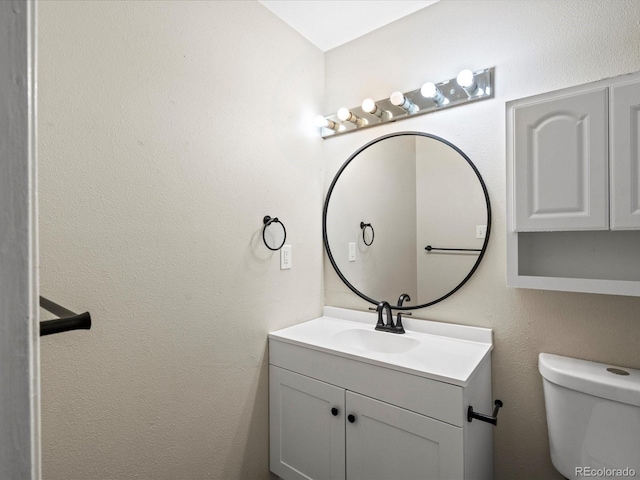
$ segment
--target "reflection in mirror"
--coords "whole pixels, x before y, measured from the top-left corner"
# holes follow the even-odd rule
[[[336,176],[327,194],[323,222],[326,250],[338,276],[356,293],[374,304],[385,299],[394,305],[401,293],[409,294],[412,301],[404,307],[408,309],[430,305],[447,297],[459,288],[475,270],[484,253],[490,231],[490,207],[486,188],[475,166],[459,149],[438,137],[414,132],[404,132],[385,136],[366,145],[348,159]],[[368,246],[361,225],[363,219],[375,226],[375,242]],[[486,230],[486,238],[476,238],[478,233]],[[425,250],[428,245],[433,247],[432,251]]]
[[[367,246],[371,246],[373,242],[375,234],[373,227],[370,223],[367,223],[361,222],[360,226],[362,230],[363,243]]]

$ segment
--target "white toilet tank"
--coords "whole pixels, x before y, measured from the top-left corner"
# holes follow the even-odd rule
[[[570,479],[591,478],[640,478],[640,370],[619,367],[544,353],[539,354],[539,370],[542,375],[552,463],[562,475]]]

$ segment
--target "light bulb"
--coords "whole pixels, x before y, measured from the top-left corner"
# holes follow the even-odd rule
[[[406,98],[402,92],[396,91],[390,96],[390,100],[392,104],[400,107],[406,111],[410,114],[417,112],[419,109],[419,107],[413,103],[410,99]]]
[[[351,114],[351,113],[348,109],[343,107],[344,108],[340,108],[337,113],[338,118],[342,121],[346,121],[350,118]]]
[[[329,122],[329,120],[324,117],[320,115],[317,115],[314,120],[314,123],[316,127],[320,128],[324,128],[328,126]]]
[[[457,83],[463,88],[472,86],[474,82],[473,74],[471,70],[465,69],[460,72],[457,77]]]
[[[337,116],[342,122],[347,121],[352,123],[359,127],[365,126],[368,122],[365,119],[358,117],[347,109],[343,107],[338,110]]]
[[[437,106],[447,103],[443,93],[433,82],[426,82],[421,88],[421,93],[423,97],[431,99]]]
[[[339,129],[339,125],[335,122],[324,117],[321,115],[319,115],[315,117],[314,122],[315,126],[319,128],[325,128],[336,131]]]
[[[380,108],[373,100],[368,98],[364,100],[361,106],[362,110],[365,112],[375,116],[381,119],[385,116],[388,120],[392,117],[391,113]]]
[[[471,70],[465,69],[460,72],[457,77],[457,82],[465,91],[470,97],[476,94],[478,90],[478,86],[475,81],[473,73]]]
[[[377,106],[373,100],[369,98],[366,98],[362,103],[361,107],[363,111],[367,113],[374,114],[379,110]]]

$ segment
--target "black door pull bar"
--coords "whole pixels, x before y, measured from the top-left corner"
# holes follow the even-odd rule
[[[40,299],[40,307],[61,318],[49,320],[40,322],[40,336],[42,336],[59,333],[72,330],[83,329],[89,330],[91,327],[91,315],[87,312],[77,314],[54,302],[41,296]]]

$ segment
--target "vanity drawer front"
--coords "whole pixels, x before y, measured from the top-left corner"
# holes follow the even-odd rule
[[[465,421],[465,415],[463,403],[463,392],[461,387],[351,359],[271,339],[269,339],[269,363],[291,371],[347,389],[450,424],[462,427]]]

